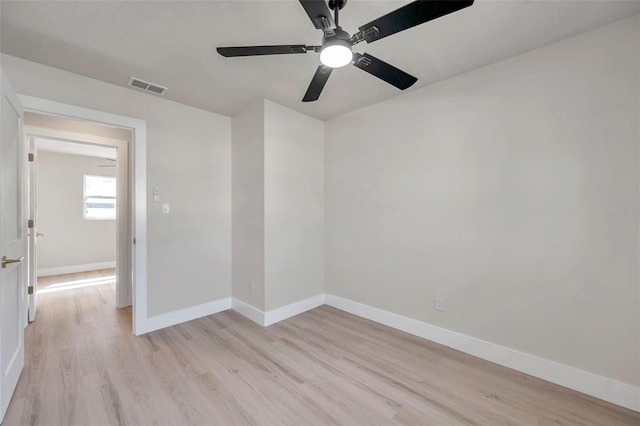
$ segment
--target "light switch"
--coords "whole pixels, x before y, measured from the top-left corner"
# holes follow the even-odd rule
[[[153,188],[153,201],[155,202],[159,202],[160,200],[160,195],[159,188]]]
[[[162,213],[165,214],[169,214],[170,212],[170,207],[169,203],[162,203]]]

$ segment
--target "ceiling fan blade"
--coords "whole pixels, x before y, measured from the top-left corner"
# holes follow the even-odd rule
[[[359,68],[402,90],[404,90],[413,85],[417,80],[417,78],[377,58],[366,53],[362,54],[354,53],[354,66]]]
[[[474,0],[418,0],[408,4],[400,8],[362,26],[359,29],[365,40],[369,43],[418,25],[454,12],[472,5]]]
[[[319,97],[333,69],[334,68],[327,67],[323,65],[319,65],[317,69],[311,82],[304,96],[302,101],[307,102],[316,101]]]
[[[256,56],[267,55],[290,54],[301,54],[305,53],[309,50],[313,51],[313,46],[299,45],[282,45],[260,46],[227,47],[219,47],[216,49],[219,54],[226,57]]]
[[[328,29],[336,27],[332,14],[325,1],[326,0],[299,0],[302,6],[305,10],[314,25],[316,29],[320,29],[324,31]]]

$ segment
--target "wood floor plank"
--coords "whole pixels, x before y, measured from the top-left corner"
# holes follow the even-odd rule
[[[41,278],[37,321],[26,328],[26,364],[5,419],[4,425],[371,425],[640,425],[640,414],[404,333],[324,305],[264,329],[231,310],[138,337],[131,334],[131,309],[115,309],[115,274],[112,269],[93,272]]]

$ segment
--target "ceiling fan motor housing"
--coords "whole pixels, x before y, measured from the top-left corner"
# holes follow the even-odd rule
[[[323,47],[327,46],[325,45],[337,44],[336,41],[341,41],[346,42],[350,48],[351,44],[348,40],[352,37],[345,31],[340,27],[336,27],[332,33],[327,34],[323,36],[322,43]]]
[[[346,5],[347,1],[348,0],[329,0],[328,4],[330,9],[333,10],[335,10],[336,5],[339,9],[341,9]]]

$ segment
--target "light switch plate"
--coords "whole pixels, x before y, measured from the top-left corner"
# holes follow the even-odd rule
[[[170,207],[169,203],[163,203],[162,206],[162,213],[165,214],[169,214],[170,212]]]

